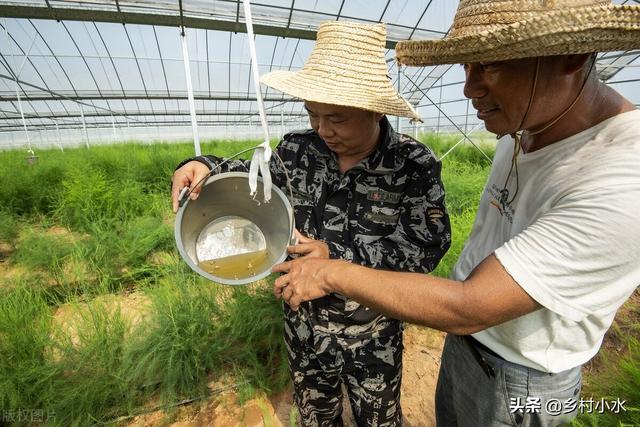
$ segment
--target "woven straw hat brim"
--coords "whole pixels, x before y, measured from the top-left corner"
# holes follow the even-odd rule
[[[273,71],[261,77],[261,82],[268,86],[292,96],[303,100],[327,104],[358,108],[379,113],[410,118],[416,120],[420,120],[419,116],[408,102],[399,96],[388,81],[383,84],[379,81],[367,80],[366,76],[342,75],[335,74],[329,75],[318,74],[306,69],[297,72],[287,71]]]
[[[341,21],[327,21],[319,25],[316,43],[302,70],[293,72],[280,70],[266,74],[261,79],[261,83],[300,99],[334,105],[352,107],[381,113],[406,117],[416,120],[421,120],[412,106],[397,93],[387,76],[388,71],[385,56],[386,29],[383,23],[372,25]]]
[[[473,34],[447,37],[437,40],[401,41],[396,46],[396,59],[401,64],[417,66],[479,62],[484,61],[499,61],[529,57],[629,50],[640,48],[640,6],[610,5],[563,9],[534,15],[528,19],[502,26],[495,26],[495,31],[488,30]]]

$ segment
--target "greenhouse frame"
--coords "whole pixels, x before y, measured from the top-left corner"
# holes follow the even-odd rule
[[[5,0],[0,2],[0,78],[0,147],[33,149],[131,141],[179,140],[260,138],[262,134],[253,80],[245,14],[240,0]],[[484,128],[462,93],[463,70],[455,65],[398,68],[394,58],[394,45],[400,40],[444,37],[458,4],[447,0],[322,0],[258,0],[251,3],[259,75],[275,70],[296,70],[301,68],[312,49],[317,28],[322,21],[341,20],[369,23],[386,22],[388,37],[386,57],[393,83],[423,117],[423,123],[413,124],[406,119],[392,118],[393,125],[404,133],[433,132],[468,134]],[[636,105],[640,105],[639,74],[640,50],[600,54],[596,65],[600,78],[613,86]],[[301,101],[262,86],[265,110],[271,134],[278,137],[291,130],[309,127]],[[639,0],[616,0],[617,4],[634,4]]]
[[[443,39],[449,32],[459,1],[450,0],[0,0],[0,425],[212,425],[217,427],[298,425],[309,418],[293,399],[299,371],[291,365],[291,347],[283,338],[293,329],[283,320],[296,285],[279,274],[288,255],[341,258],[380,270],[369,281],[374,290],[378,276],[392,296],[403,287],[419,307],[412,306],[407,298],[392,299],[395,306],[449,318],[444,305],[466,319],[455,326],[398,312],[403,328],[375,329],[391,318],[359,316],[367,300],[344,298],[336,306],[358,326],[336,323],[326,301],[307,311],[326,310],[327,327],[314,337],[309,326],[305,345],[337,362],[344,355],[332,344],[346,337],[349,365],[340,374],[345,385],[361,381],[350,375],[357,370],[367,374],[360,390],[371,387],[402,397],[391,413],[400,414],[408,427],[437,425],[435,395],[447,333],[470,333],[534,308],[535,295],[506,309],[516,299],[513,270],[496,267],[502,261],[493,255],[477,270],[491,271],[491,279],[465,280],[464,297],[452,291],[456,278],[477,262],[474,243],[493,232],[485,246],[503,244],[504,253],[521,244],[527,252],[521,259],[539,269],[554,270],[548,261],[552,256],[568,273],[555,278],[559,289],[543,290],[540,305],[554,298],[559,322],[585,324],[582,335],[532,323],[529,316],[517,338],[534,349],[540,336],[568,336],[563,354],[588,352],[569,340],[596,337],[607,321],[612,322],[595,355],[584,365],[581,383],[564,383],[573,394],[563,403],[581,411],[572,426],[640,425],[640,288],[636,287],[613,317],[611,301],[622,299],[631,281],[613,279],[601,273],[639,265],[634,214],[640,207],[634,184],[638,142],[631,125],[631,137],[609,138],[617,122],[601,134],[625,150],[603,150],[601,135],[582,147],[581,138],[566,138],[557,151],[547,143],[602,116],[584,113],[607,90],[586,81],[563,113],[538,128],[546,104],[531,100],[518,103],[511,93],[503,92],[522,79],[510,78],[534,60],[498,65],[495,76],[511,86],[497,86],[486,80],[466,92],[480,98],[479,113],[464,95],[465,66],[399,67],[395,51],[396,44],[405,40]],[[414,139],[396,136],[350,110],[347,120],[303,102],[257,81],[271,71],[301,71],[313,48],[321,22],[385,23],[387,31],[385,54],[388,80],[414,108],[423,120],[389,116],[391,126]],[[640,108],[640,49],[599,53],[595,64],[598,78]],[[487,120],[489,130],[509,129],[516,118],[504,112],[506,104],[521,112],[529,132],[518,144],[517,134],[498,142],[477,115]],[[372,350],[394,376],[357,362],[352,354]],[[350,398],[354,388],[345,395],[342,415],[345,427],[356,425]],[[519,236],[525,225],[541,230],[527,235],[530,241],[546,231],[550,238],[531,246]],[[555,93],[543,83],[527,83],[513,92]],[[323,139],[285,133],[310,127],[309,114]],[[342,277],[360,277],[346,263],[334,264]],[[438,304],[438,288],[462,304]],[[568,302],[578,291],[564,291],[579,280],[584,299]],[[504,393],[513,415],[526,408]],[[406,271],[397,275],[398,286],[382,270]],[[612,0],[616,5],[640,5],[640,0]],[[551,82],[545,60],[540,81]],[[492,67],[469,66],[489,77]],[[372,155],[374,137],[387,136]],[[499,1],[539,5],[537,0]],[[526,395],[532,413],[537,397]],[[503,368],[495,378],[506,384]],[[384,65],[378,81],[386,83]],[[613,285],[595,289],[607,279]],[[592,270],[583,261],[594,258]]]

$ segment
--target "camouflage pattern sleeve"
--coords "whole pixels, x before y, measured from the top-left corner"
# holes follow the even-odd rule
[[[219,170],[214,173],[233,172],[249,172],[250,160],[238,159],[233,159],[235,160],[230,160],[218,167]],[[205,157],[210,160],[213,164],[217,166],[225,160],[224,158],[213,155],[205,155]]]

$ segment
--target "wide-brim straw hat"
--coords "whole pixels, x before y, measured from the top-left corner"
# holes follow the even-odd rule
[[[298,71],[274,71],[262,76],[261,82],[268,86],[300,99],[320,103],[358,108],[384,114],[406,117],[416,120],[420,120],[419,116],[411,105],[397,93],[390,80],[385,59],[386,29],[384,24],[369,25],[339,21],[320,23],[314,49],[302,69]]]
[[[640,6],[616,5],[607,0],[461,0],[450,33],[442,39],[399,42],[396,47],[396,59],[403,65],[428,65],[499,61],[519,58],[612,51],[622,51],[640,48]]]

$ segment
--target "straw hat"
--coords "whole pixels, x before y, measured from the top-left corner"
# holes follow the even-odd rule
[[[261,82],[275,89],[304,100],[334,105],[353,107],[385,114],[407,117],[416,120],[421,119],[411,105],[396,92],[387,76],[388,72],[385,57],[386,30],[384,24],[368,25],[346,22],[323,22],[318,28],[316,45],[302,70],[294,72],[288,71],[274,71],[262,76]]]
[[[432,65],[504,60],[528,57],[626,50],[640,48],[640,6],[616,5],[607,0],[461,0],[449,35],[439,40],[403,41],[396,45],[396,58],[400,63],[408,65]]]

